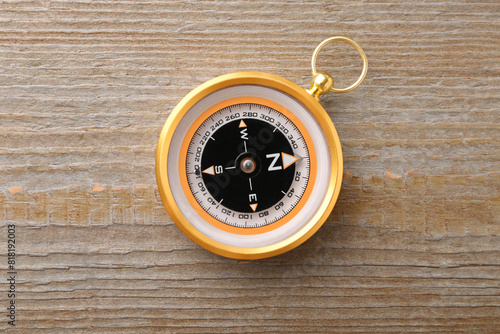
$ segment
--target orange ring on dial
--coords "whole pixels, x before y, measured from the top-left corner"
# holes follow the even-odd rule
[[[265,233],[273,230],[282,226],[291,220],[304,206],[311,194],[315,183],[317,170],[316,159],[316,155],[312,139],[307,130],[300,120],[290,111],[276,102],[266,99],[258,97],[235,97],[220,102],[210,107],[200,115],[188,130],[182,143],[179,162],[179,173],[181,177],[181,184],[185,195],[192,206],[201,217],[214,226],[224,231],[237,234],[250,235]],[[189,145],[196,132],[203,122],[215,113],[224,108],[230,106],[245,103],[253,103],[267,106],[279,112],[291,120],[299,130],[305,141],[309,154],[309,159],[310,163],[309,170],[309,179],[306,188],[297,204],[282,218],[274,222],[264,226],[247,228],[237,227],[226,224],[216,219],[204,210],[195,198],[188,183],[186,164]]]

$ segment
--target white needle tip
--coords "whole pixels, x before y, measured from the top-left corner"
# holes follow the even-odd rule
[[[206,174],[215,175],[214,168],[214,166],[212,166],[208,168],[202,171],[202,172]]]
[[[301,158],[282,152],[283,169],[285,169],[287,168],[296,162],[301,159]]]

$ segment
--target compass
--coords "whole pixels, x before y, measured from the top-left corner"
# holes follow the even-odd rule
[[[159,139],[156,158],[156,173],[160,195],[169,214],[180,229],[196,243],[217,254],[238,259],[257,259],[278,255],[299,245],[315,233],[327,219],[337,199],[341,185],[343,166],[340,142],[332,121],[319,102],[319,96],[329,91],[344,92],[354,89],[361,83],[367,72],[367,57],[357,43],[345,37],[333,37],[322,42],[315,50],[312,61],[313,77],[310,88],[306,90],[286,79],[272,74],[259,72],[241,72],[224,75],[205,82],[182,99],[168,117]],[[326,72],[316,72],[316,57],[323,46],[334,41],[344,41],[354,46],[364,60],[362,74],[354,84],[346,88],[333,88],[333,79]]]

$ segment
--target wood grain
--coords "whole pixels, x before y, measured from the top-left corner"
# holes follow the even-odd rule
[[[321,1],[0,1],[0,242],[2,250],[0,285],[7,291],[6,254],[7,224],[17,224],[18,322],[14,330],[2,315],[0,328],[19,333],[371,333],[419,332],[428,333],[500,333],[500,177],[499,172],[500,4],[496,1],[411,1],[407,2]],[[322,102],[333,120],[342,141],[345,173],[340,199],[324,227],[302,246],[276,258],[249,262],[221,258],[198,247],[179,231],[164,210],[155,184],[154,159],[157,139],[168,113],[183,96],[203,82],[218,75],[247,69],[277,74],[307,87],[310,78],[309,59],[318,42],[335,34],[354,38],[366,51],[371,66],[363,85],[349,94],[325,96]],[[359,74],[359,60],[353,50],[334,44],[321,54],[319,66],[331,72],[339,86],[346,85]],[[1,310],[7,308],[7,295],[0,293]]]

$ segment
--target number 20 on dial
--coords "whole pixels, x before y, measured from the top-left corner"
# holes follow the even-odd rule
[[[315,233],[325,221],[333,208],[340,190],[343,168],[340,142],[336,131],[328,115],[319,102],[319,96],[329,91],[340,92],[350,91],[358,86],[366,75],[367,67],[366,55],[357,43],[345,37],[333,37],[322,42],[315,50],[312,61],[313,75],[311,87],[307,90],[279,76],[258,72],[241,72],[224,75],[208,81],[196,88],[183,98],[168,117],[159,139],[156,158],[156,173],[160,194],[168,212],[179,228],[196,243],[217,254],[238,259],[258,259],[280,254],[296,247]],[[354,46],[363,58],[363,70],[358,80],[349,87],[340,89],[333,86],[333,80],[326,72],[316,72],[316,57],[323,46],[334,41],[344,41]]]

